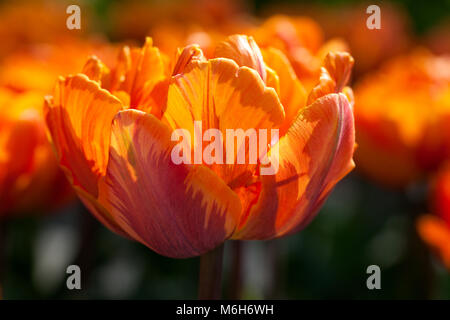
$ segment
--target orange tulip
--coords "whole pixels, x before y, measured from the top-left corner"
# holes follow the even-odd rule
[[[428,214],[420,217],[417,223],[418,231],[421,237],[438,255],[446,267],[450,270],[450,172],[448,168],[440,171],[434,182],[432,196],[433,212],[436,214]]]
[[[214,59],[206,59],[198,46],[187,46],[172,64],[148,39],[142,49],[124,48],[115,67],[110,69],[97,59],[88,60],[82,74],[60,78],[53,95],[46,100],[46,121],[60,164],[79,196],[94,215],[111,230],[140,242],[163,255],[180,258],[203,254],[229,239],[270,239],[297,232],[312,219],[337,182],[353,168],[354,128],[351,104],[342,90],[349,94],[351,90],[345,87],[353,62],[347,53],[334,53],[327,56],[320,83],[308,95],[282,52],[271,47],[261,51],[252,38],[236,34],[217,46]],[[260,175],[258,165],[248,164],[175,164],[170,157],[176,143],[171,138],[173,131],[180,128],[194,132],[194,121],[203,121],[203,132],[212,127],[223,132],[227,129],[280,129],[280,139],[271,146],[269,152],[279,147],[279,171],[274,175]]]
[[[425,51],[417,51],[407,56],[400,57],[387,64],[377,73],[368,75],[357,87],[355,91],[355,118],[357,129],[357,137],[358,149],[355,156],[358,166],[368,177],[385,185],[396,187],[403,187],[423,177],[437,168],[449,155],[448,151],[450,111],[450,58],[434,56]]]

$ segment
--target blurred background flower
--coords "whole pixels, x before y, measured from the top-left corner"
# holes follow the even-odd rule
[[[237,33],[246,33],[245,30],[253,24],[254,18],[249,14],[246,2],[231,0],[220,0],[216,1],[198,0],[148,1],[133,0],[125,2],[117,2],[111,5],[107,12],[109,20],[114,22],[111,26],[111,35],[113,39],[134,39],[141,42],[146,36],[151,36],[156,46],[165,53],[172,54],[179,48],[191,44],[198,44],[207,56],[212,53],[210,49],[214,48],[218,41],[222,41],[226,36]]]
[[[450,56],[435,56],[423,49],[418,49],[409,55],[396,58],[388,62],[377,71],[369,74],[357,84],[355,91],[355,116],[357,128],[357,142],[359,147],[356,155],[359,169],[372,179],[396,187],[404,187],[413,182],[417,181],[439,167],[443,161],[449,157],[449,137],[448,133],[450,110]]]
[[[98,42],[89,42],[74,40],[48,44],[32,44],[6,56],[0,62],[0,119],[2,123],[0,145],[1,163],[0,196],[1,200],[0,211],[5,215],[37,211],[45,212],[59,205],[73,196],[71,189],[58,167],[51,145],[48,141],[44,122],[43,111],[44,96],[51,92],[56,80],[60,74],[73,72],[82,65],[87,57],[93,54],[97,54],[107,60],[113,55],[114,49]]]
[[[18,2],[16,6],[1,3],[0,15],[4,18],[0,26],[0,32],[4,41],[0,46],[0,199],[0,244],[2,258],[11,250],[10,233],[16,231],[8,227],[19,219],[25,219],[27,215],[43,217],[48,214],[57,212],[73,205],[75,198],[72,188],[57,163],[53,149],[48,140],[43,114],[44,96],[51,92],[56,80],[60,74],[73,72],[79,69],[90,55],[98,55],[107,61],[116,54],[115,49],[107,45],[98,37],[93,35],[89,39],[82,39],[78,33],[66,34],[67,30],[55,26],[65,22],[66,17],[64,3],[38,2]],[[10,281],[3,273],[3,264],[0,268],[0,290],[4,280]],[[33,28],[33,23],[42,29]]]
[[[16,93],[3,87],[0,92],[0,102],[1,106],[0,117],[1,128],[0,133],[0,197],[1,201],[0,212],[0,217],[21,213],[46,212],[57,207],[69,197],[71,190],[59,169],[53,153],[46,137],[44,122],[42,120],[42,93],[38,91],[28,91],[24,93]]]
[[[304,16],[292,17],[280,15],[276,15],[268,18],[259,26],[250,32],[255,38],[262,48],[269,47],[273,47],[278,49],[285,53],[293,67],[297,76],[305,87],[310,90],[315,86],[320,75],[320,72],[323,61],[328,52],[333,51],[350,51],[344,40],[337,38],[325,42],[323,32],[318,23],[311,18]]]
[[[355,67],[356,77],[377,67],[385,60],[395,55],[403,53],[411,44],[411,39],[412,35],[411,30],[410,19],[404,10],[397,4],[393,2],[384,2],[381,10],[382,20],[382,27],[379,29],[371,29],[367,28],[367,19],[369,15],[366,11],[371,2],[365,1],[360,3],[350,4],[337,8],[321,6],[312,9],[312,16],[316,18],[324,30],[327,37],[343,37],[349,46],[349,50],[358,62]]]
[[[422,238],[437,254],[446,268],[450,269],[450,172],[448,169],[448,165],[441,169],[433,179],[430,198],[432,214],[423,215],[418,219],[417,226],[419,233]]]
[[[44,43],[51,43],[80,37],[82,34],[86,34],[89,28],[89,23],[93,20],[88,18],[91,11],[84,10],[86,18],[82,20],[82,29],[73,31],[69,33],[67,29],[60,27],[66,25],[67,14],[66,9],[71,2],[67,1],[24,0],[13,1],[0,1],[0,37],[2,40],[0,47],[0,57],[1,57],[25,48],[31,44]]]

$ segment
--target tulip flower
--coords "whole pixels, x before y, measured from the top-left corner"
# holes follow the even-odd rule
[[[356,159],[359,169],[371,179],[387,186],[402,188],[425,177],[438,168],[449,155],[448,151],[450,110],[450,58],[443,56],[435,56],[425,51],[418,50],[407,56],[399,57],[388,63],[376,73],[370,74],[357,85],[355,92],[355,116],[358,148],[356,154]]]
[[[325,60],[321,80],[311,93],[307,94],[284,54],[273,47],[262,51],[251,37],[236,35],[217,45],[214,58],[206,59],[198,46],[192,45],[181,50],[173,63],[147,39],[142,49],[124,47],[115,67],[110,68],[97,59],[89,59],[82,73],[59,78],[53,96],[46,99],[46,122],[61,166],[78,195],[98,220],[115,232],[140,242],[157,252],[168,257],[185,258],[204,254],[230,239],[271,239],[294,233],[311,221],[337,182],[353,168],[354,128],[352,109],[348,97],[351,90],[345,86],[354,60],[346,53],[330,53]],[[273,175],[260,175],[259,164],[198,164],[174,163],[170,156],[177,142],[172,139],[173,130],[184,129],[194,134],[194,121],[201,121],[203,132],[213,128],[223,132],[227,129],[279,129],[279,141],[269,142],[269,153],[276,147],[279,151],[279,171]]]
[[[433,184],[431,201],[433,214],[424,215],[418,219],[417,224],[418,231],[421,237],[437,254],[445,266],[450,270],[450,170],[443,168],[438,174]]]

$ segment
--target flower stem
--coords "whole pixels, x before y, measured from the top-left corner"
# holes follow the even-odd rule
[[[269,273],[268,286],[264,295],[266,299],[278,299],[281,291],[281,287],[282,281],[283,276],[281,250],[282,250],[279,239],[274,239],[269,241],[266,245],[267,259],[267,263],[269,267]]]
[[[419,236],[415,223],[416,219],[424,212],[427,212],[427,195],[416,191],[416,193],[410,194],[404,192],[403,199],[408,215],[410,219],[407,230],[408,244],[405,261],[405,266],[406,268],[405,275],[412,280],[405,280],[406,283],[414,283],[415,290],[411,289],[406,289],[410,299],[432,299],[435,287],[435,271],[432,265],[431,257],[429,253],[429,249]]]
[[[81,239],[80,248],[75,260],[75,264],[79,266],[83,272],[82,283],[82,288],[87,288],[89,282],[93,267],[94,261],[94,255],[95,245],[100,225],[98,222],[84,206],[80,202],[79,206],[80,214],[80,222],[79,231]]]
[[[221,298],[222,284],[222,274],[223,252],[224,247],[223,244],[218,247],[200,257],[199,280],[198,298],[204,300],[216,300]]]
[[[242,241],[236,240],[230,242],[231,246],[232,254],[232,263],[230,279],[231,281],[229,289],[229,299],[241,299],[242,297],[243,268],[243,261],[242,257],[243,245]]]
[[[6,255],[6,243],[5,245],[6,238],[6,221],[2,220],[4,221],[0,221],[0,300],[2,300],[4,295],[3,294],[3,285],[5,273]]]

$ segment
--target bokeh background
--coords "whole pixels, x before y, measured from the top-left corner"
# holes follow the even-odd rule
[[[417,235],[415,218],[429,211],[427,181],[418,181],[400,190],[383,187],[355,171],[339,183],[318,215],[308,227],[298,234],[274,241],[226,243],[224,270],[224,297],[232,297],[238,285],[242,290],[242,297],[249,299],[271,298],[280,299],[415,299],[419,298],[450,299],[450,273]],[[353,82],[376,69],[386,60],[418,44],[426,46],[435,53],[450,53],[450,0],[428,2],[408,0],[372,2],[381,6],[382,23],[388,23],[377,41],[364,42],[365,32],[358,32],[365,24],[367,2],[352,0],[328,1],[289,1],[285,0],[221,1],[221,5],[212,5],[213,1],[196,1],[195,7],[176,1],[108,1],[104,0],[70,1],[82,7],[82,31],[70,31],[65,28],[67,2],[56,1],[0,1],[0,32],[13,33],[17,42],[51,43],[58,37],[70,33],[81,38],[94,36],[117,42],[142,43],[146,35],[154,36],[151,31],[168,21],[196,24],[196,15],[202,8],[215,19],[201,23],[204,28],[235,17],[248,21],[255,21],[277,13],[311,16],[322,26],[324,39],[339,36],[348,41],[356,61]],[[5,219],[1,243],[4,250],[4,299],[185,299],[196,298],[197,288],[198,258],[175,260],[160,256],[142,245],[117,236],[101,225],[75,200],[49,215],[40,213]],[[82,269],[82,290],[69,291],[66,287],[66,266],[77,263]],[[382,290],[368,290],[366,286],[366,268],[371,264],[380,265]],[[242,274],[238,278],[230,266],[239,245]],[[11,40],[0,54],[1,59],[18,49],[18,44]],[[25,14],[30,3],[40,9]],[[36,28],[34,34],[21,29]],[[371,56],[372,50],[378,50],[378,54]]]

